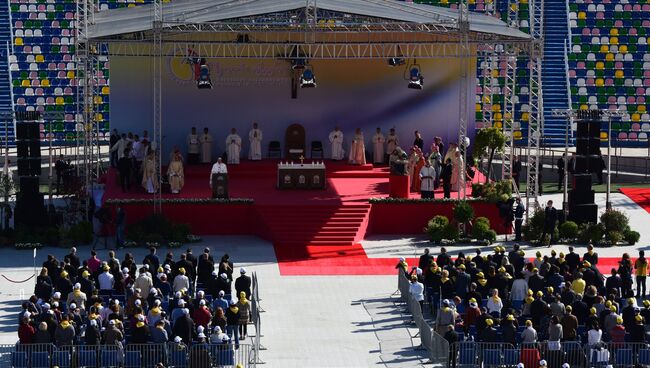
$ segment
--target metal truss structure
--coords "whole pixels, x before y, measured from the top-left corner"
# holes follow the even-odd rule
[[[156,150],[159,173],[161,168],[163,119],[162,114],[162,60],[166,57],[186,57],[190,48],[196,57],[210,59],[218,58],[257,59],[365,59],[416,58],[421,59],[458,58],[460,69],[460,100],[458,145],[463,150],[466,163],[466,141],[469,118],[470,64],[480,50],[489,50],[491,67],[496,62],[494,50],[503,48],[503,44],[526,55],[531,52],[531,40],[509,35],[501,35],[471,30],[467,0],[460,1],[458,19],[436,18],[429,11],[413,9],[409,11],[431,18],[429,23],[406,22],[339,13],[319,9],[315,0],[307,0],[305,8],[288,13],[264,14],[215,22],[191,23],[163,18],[163,0],[154,0],[152,15],[152,29],[115,36],[95,37],[87,34],[94,17],[88,12],[95,9],[92,0],[77,0],[79,36],[77,40],[78,61],[83,61],[83,78],[79,83],[91,86],[93,58],[99,56],[142,56],[151,58],[153,78],[153,141]],[[80,119],[86,126],[95,127],[92,100],[92,90],[81,88],[79,95]],[[389,7],[399,7],[398,3],[376,0],[366,0]],[[160,212],[160,193],[154,197],[154,209]],[[110,47],[97,48],[97,55],[91,52],[92,46],[103,43]],[[465,183],[465,165],[459,171],[460,183]],[[459,198],[465,198],[465,185],[460,185]],[[86,182],[91,182],[90,170],[85,170]],[[331,21],[340,15],[342,21]],[[278,16],[283,22],[272,21]],[[91,135],[85,139],[91,141]]]
[[[503,91],[503,107],[502,111],[503,123],[503,129],[506,139],[504,150],[502,157],[502,180],[510,180],[512,175],[511,164],[514,153],[514,140],[515,110],[517,55],[518,53],[516,49],[510,45],[505,45],[502,59],[503,59],[506,66],[505,75],[505,83]]]

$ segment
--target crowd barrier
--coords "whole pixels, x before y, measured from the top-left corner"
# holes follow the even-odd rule
[[[409,292],[410,284],[403,271],[398,271],[398,287],[402,301],[406,303],[408,311],[418,329],[418,335],[421,341],[421,348],[426,349],[432,364],[439,364],[447,361],[449,354],[449,344],[446,340],[430,327],[424,318],[422,313],[422,309],[419,303]]]
[[[259,289],[259,284],[256,272],[252,272],[252,281],[251,290],[252,294],[251,303],[251,321],[255,327],[255,335],[250,337],[254,338],[253,339],[254,360],[255,364],[265,364],[260,358],[260,351],[265,349],[261,344],[261,339],[262,335],[261,328],[261,317],[260,315],[263,311],[260,306]]]
[[[513,367],[522,362],[527,367],[537,367],[541,359],[547,360],[548,367],[560,367],[566,362],[573,368],[605,367],[609,365],[615,368],[624,367],[631,367],[637,364],[644,366],[650,365],[650,345],[643,343],[599,343],[594,346],[584,345],[575,341],[566,341],[560,342],[546,341],[515,346],[507,343],[491,343],[468,341],[464,341],[451,344],[446,366],[451,368],[462,367]]]
[[[173,343],[163,344],[129,344],[124,347],[113,345],[70,345],[57,347],[51,344],[0,345],[0,366],[16,368],[48,368],[55,366],[62,368],[75,368],[79,367],[98,368],[103,367],[138,368],[153,368],[159,366],[170,368],[190,368],[235,367],[240,366],[246,368],[256,367],[256,359],[254,346],[246,344],[218,344],[196,343],[189,345]]]

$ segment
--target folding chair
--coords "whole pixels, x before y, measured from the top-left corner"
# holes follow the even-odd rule
[[[47,352],[32,352],[31,355],[30,359],[31,363],[31,368],[49,368],[50,366],[50,360],[49,353]]]

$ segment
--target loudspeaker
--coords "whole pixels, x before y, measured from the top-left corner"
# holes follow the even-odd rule
[[[600,152],[600,142],[601,142],[599,137],[593,138],[595,137],[591,137],[590,139],[589,137],[589,143],[588,154],[591,155],[598,155]]]
[[[580,204],[589,204],[594,203],[595,197],[595,190],[577,190],[573,189],[573,190],[568,191],[568,202],[575,205]]]
[[[39,123],[35,122],[20,122],[16,124],[16,140],[25,140],[29,139],[31,140],[36,139],[40,139],[40,128]]]
[[[17,153],[17,157],[20,158],[27,158],[29,155],[29,142],[24,140],[18,140],[16,141]]]
[[[593,204],[579,204],[569,207],[569,219],[577,223],[587,223],[585,222],[597,223],[598,207],[597,205],[592,203]]]
[[[30,121],[40,120],[40,112],[38,111],[17,111],[16,110],[15,115],[17,122]]]
[[[587,190],[591,190],[592,180],[592,175],[588,173],[584,174],[574,174],[573,177],[572,189],[580,191],[581,189],[582,191]]]
[[[591,156],[583,155],[576,155],[575,158],[575,168],[574,172],[575,174],[586,173],[590,172],[590,164]]]
[[[37,158],[18,158],[17,162],[18,172],[18,176],[41,176],[41,157]]]
[[[38,193],[39,191],[39,177],[26,176],[25,177],[21,177],[19,180],[20,189],[20,193],[24,194],[31,193]]]
[[[33,140],[29,142],[29,145],[30,157],[36,158],[40,158],[41,156],[41,144],[40,140]]]
[[[27,158],[18,158],[17,161],[17,170],[18,176],[29,176],[30,174],[30,160]]]

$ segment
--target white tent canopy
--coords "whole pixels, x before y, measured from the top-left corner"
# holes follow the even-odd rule
[[[217,22],[237,23],[237,18],[251,17],[296,10],[306,7],[306,0],[174,0],[173,2],[163,3],[163,22],[174,23],[197,24]],[[447,29],[457,29],[459,11],[446,8],[388,0],[319,0],[315,3],[318,9],[375,18],[379,21],[387,24],[398,22],[438,26],[442,25]],[[146,32],[153,29],[153,3],[142,6],[109,10],[100,12],[94,16],[94,24],[89,27],[88,38],[93,39],[106,38],[140,32]],[[518,39],[523,40],[530,39],[530,35],[508,26],[497,18],[481,14],[469,13],[470,32],[492,35],[498,38]]]

